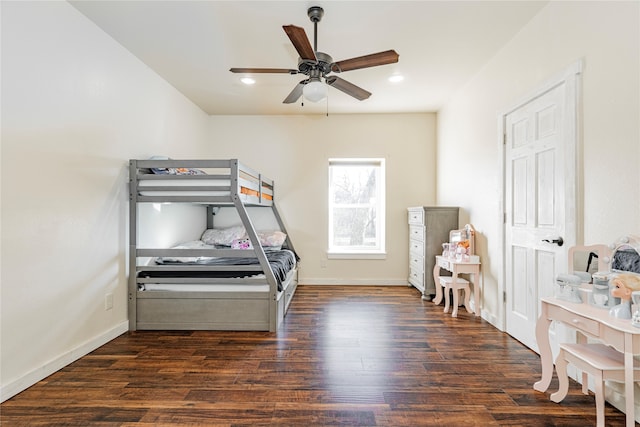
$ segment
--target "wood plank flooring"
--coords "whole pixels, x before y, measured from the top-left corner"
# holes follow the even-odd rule
[[[572,380],[568,397],[560,405],[549,401],[549,393],[534,392],[532,384],[540,378],[539,357],[515,340],[461,308],[458,319],[442,313],[442,307],[421,300],[416,289],[406,287],[324,286],[300,286],[280,332],[140,331],[121,336],[0,405],[1,426],[167,426],[180,425],[225,426],[595,426],[595,404],[593,395],[583,396],[578,385]],[[608,426],[624,426],[624,415],[607,403],[606,418]],[[555,377],[550,390],[558,389]]]

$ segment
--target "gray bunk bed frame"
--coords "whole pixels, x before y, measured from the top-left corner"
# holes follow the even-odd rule
[[[130,198],[128,312],[130,330],[253,330],[276,331],[282,322],[297,287],[297,266],[289,272],[280,289],[246,207],[255,206],[270,208],[282,232],[288,234],[283,247],[296,252],[273,200],[273,182],[235,159],[221,160],[129,160]],[[138,248],[138,208],[140,203],[193,203],[206,205],[207,228],[213,228],[214,211],[219,207],[234,206],[253,246],[253,250],[221,249],[194,249]],[[198,257],[256,257],[260,264],[241,266],[173,265],[139,265],[139,258],[164,257]],[[235,290],[211,291],[144,291],[139,289],[147,283],[196,284],[219,285],[268,284],[268,292],[244,290],[236,285]],[[244,271],[254,274],[262,273],[265,277],[223,278],[189,277],[187,272],[225,271],[223,270]],[[150,172],[150,168],[193,168],[215,170],[216,174],[196,175],[158,175]],[[185,277],[149,278],[139,275],[144,271],[185,271]],[[168,180],[180,180],[181,186],[163,185]],[[153,181],[152,187],[140,186],[142,180]],[[201,180],[209,180],[205,186],[196,184]],[[193,195],[194,192],[206,192],[206,195]]]

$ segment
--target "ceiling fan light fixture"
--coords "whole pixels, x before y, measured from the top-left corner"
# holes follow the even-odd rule
[[[243,83],[246,85],[251,85],[255,84],[256,80],[250,77],[244,77],[240,79],[242,83]]]
[[[303,94],[304,98],[311,102],[317,102],[321,101],[327,97],[328,93],[328,86],[322,82],[318,79],[319,80],[312,80],[304,85],[303,90]]]

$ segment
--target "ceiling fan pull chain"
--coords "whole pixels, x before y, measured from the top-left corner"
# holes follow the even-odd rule
[[[329,95],[327,91],[326,104],[326,117],[330,116],[329,115]]]

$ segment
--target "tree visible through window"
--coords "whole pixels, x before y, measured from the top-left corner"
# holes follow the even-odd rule
[[[329,251],[336,253],[384,253],[384,159],[329,159]]]

